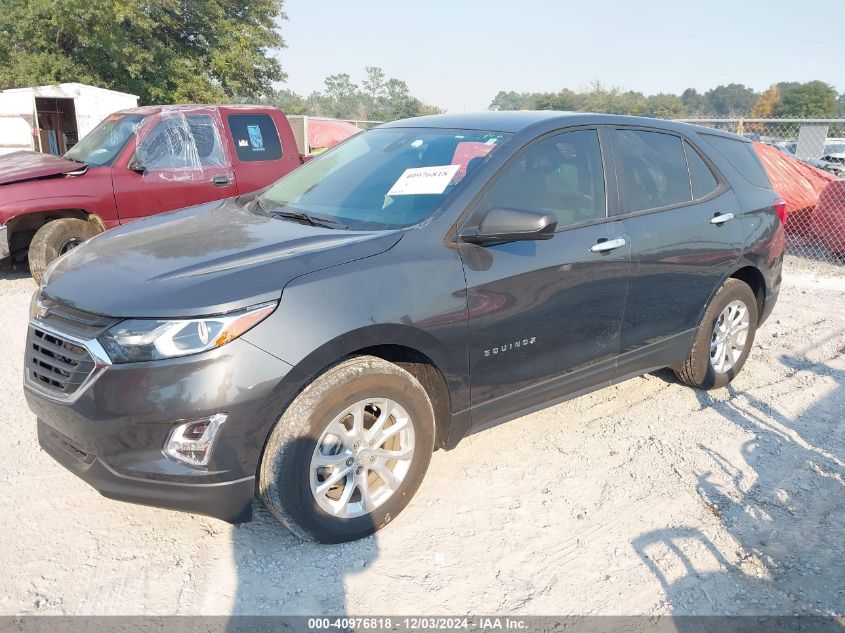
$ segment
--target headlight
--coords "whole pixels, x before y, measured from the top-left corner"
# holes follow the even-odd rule
[[[166,359],[206,351],[223,345],[237,338],[271,314],[279,303],[274,301],[227,314],[194,319],[167,320],[133,319],[123,321],[113,326],[98,339],[114,363],[122,363]]]

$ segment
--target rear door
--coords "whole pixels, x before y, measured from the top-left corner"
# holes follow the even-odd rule
[[[660,351],[669,359],[687,351],[689,337],[710,298],[725,276],[731,273],[743,245],[742,219],[737,199],[725,180],[701,151],[685,138],[662,130],[618,127],[611,131],[614,160],[619,188],[619,215],[631,247],[632,267],[621,337],[620,353],[631,355],[629,366],[625,367],[625,357],[620,357],[620,372],[635,371],[638,357],[643,367],[657,364],[654,358],[643,359],[635,352],[644,348]]]
[[[129,160],[115,165],[113,169],[113,182],[115,198],[121,223],[158,213],[234,196],[237,192],[233,167],[220,137],[218,120],[209,113],[185,114],[176,113],[162,117],[141,139]]]
[[[461,247],[468,290],[472,382],[473,424],[476,428],[605,379],[618,351],[629,266],[629,247],[620,238],[621,223],[607,217],[608,192],[616,188],[606,183],[600,130],[589,128],[552,134],[532,143],[497,175],[472,215],[477,218],[490,208],[511,208],[551,212],[557,217],[557,231],[552,239],[481,246],[468,244]]]

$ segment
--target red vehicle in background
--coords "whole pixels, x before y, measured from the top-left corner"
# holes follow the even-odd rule
[[[99,232],[146,216],[256,191],[274,182],[303,163],[290,124],[281,110],[267,106],[150,106],[121,111],[110,115],[61,158],[28,150],[0,156],[0,260],[10,256],[17,262],[28,257],[31,271],[37,282],[51,261]]]
[[[756,141],[754,145],[774,189],[786,202],[785,232],[803,240],[810,240],[820,243],[837,255],[845,255],[845,180],[797,159],[778,148]]]

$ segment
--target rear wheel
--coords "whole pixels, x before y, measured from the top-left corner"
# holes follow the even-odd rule
[[[29,246],[28,254],[30,271],[34,280],[40,284],[45,269],[53,260],[71,250],[99,232],[96,226],[90,222],[76,218],[61,218],[46,223],[36,232]]]
[[[372,534],[392,520],[408,503],[423,479],[433,451],[434,415],[431,403],[422,385],[404,369],[376,357],[360,356],[345,360],[327,370],[300,393],[282,416],[268,439],[259,474],[259,492],[264,503],[283,524],[302,538],[332,543],[354,540]]]
[[[757,301],[753,291],[747,284],[737,279],[729,278],[716,293],[707,309],[697,330],[689,356],[675,371],[679,379],[692,386],[704,389],[711,389],[723,387],[733,380],[742,368],[749,354],[753,343],[758,317]]]

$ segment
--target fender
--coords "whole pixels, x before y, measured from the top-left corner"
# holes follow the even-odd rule
[[[469,343],[466,287],[460,255],[452,249],[428,249],[424,275],[420,275],[419,243],[403,238],[392,248],[380,254],[297,277],[284,288],[278,309],[256,328],[247,332],[242,338],[292,366],[300,380],[309,381],[343,357],[364,351],[382,356],[395,354],[410,360],[423,360],[437,369],[448,393],[439,417],[453,418],[470,407]],[[455,429],[449,428],[449,444]]]
[[[97,216],[104,228],[111,228],[119,223],[112,187],[110,168],[90,168],[82,175],[28,181],[0,186],[0,219],[21,221],[26,215],[48,212],[55,212],[71,210],[80,210]]]

